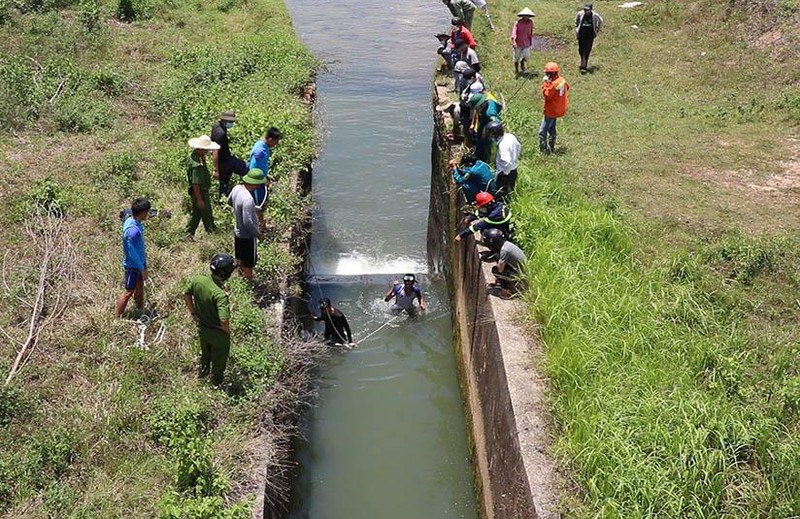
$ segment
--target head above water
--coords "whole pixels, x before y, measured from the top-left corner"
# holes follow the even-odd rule
[[[416,283],[416,279],[414,274],[412,273],[408,273],[403,276],[403,282],[405,286],[413,285]]]
[[[329,298],[325,297],[327,298],[321,298],[319,301],[319,306],[322,311],[328,311],[332,310],[331,302]]]

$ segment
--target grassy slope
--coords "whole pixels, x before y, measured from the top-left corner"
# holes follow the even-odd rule
[[[281,126],[286,137],[276,153],[277,171],[283,178],[269,212],[276,238],[284,236],[291,220],[302,212],[304,204],[289,188],[289,173],[312,159],[314,139],[310,112],[299,101],[300,90],[310,79],[316,63],[295,37],[282,1],[210,2],[189,1],[160,4],[133,3],[133,8],[150,16],[127,25],[112,18],[118,4],[42,5],[43,13],[9,11],[1,29],[0,86],[5,127],[0,135],[3,188],[0,192],[0,218],[5,223],[0,244],[13,260],[0,304],[0,326],[15,339],[24,336],[26,311],[13,294],[33,278],[36,261],[22,229],[32,196],[41,192],[46,177],[56,183],[79,262],[79,279],[58,285],[70,297],[67,312],[44,334],[34,355],[10,386],[0,390],[0,511],[11,517],[198,517],[249,516],[246,494],[254,491],[250,462],[257,426],[272,403],[264,393],[288,360],[273,323],[252,302],[251,290],[236,277],[232,281],[234,348],[227,394],[196,381],[195,332],[180,303],[180,280],[192,273],[203,272],[212,253],[231,249],[232,222],[228,212],[216,211],[223,232],[210,237],[199,230],[196,244],[182,240],[186,139],[207,131],[221,108],[234,107],[243,120],[232,132],[234,151],[243,156],[268,125]],[[146,289],[147,306],[157,309],[168,332],[163,343],[145,352],[134,348],[137,326],[111,317],[113,301],[120,291],[119,211],[138,195],[149,196],[156,207],[173,211],[172,219],[157,218],[146,223],[152,284]],[[257,277],[269,294],[295,265],[276,240],[263,243]],[[14,346],[5,340],[0,346],[0,371],[6,373],[15,354]],[[85,29],[92,13],[99,14],[97,29]],[[149,340],[158,326],[148,329]]]
[[[728,16],[711,2],[649,2],[647,7],[625,12],[613,3],[594,3],[607,24],[591,56],[597,72],[580,77],[572,24],[577,4],[533,1],[538,35],[545,35],[552,48],[534,54],[535,76],[514,96],[523,79],[514,79],[507,33],[521,3],[499,0],[491,4],[496,34],[478,24],[478,48],[490,87],[509,101],[504,119],[526,148],[514,207],[519,237],[531,259],[531,314],[543,325],[556,419],[562,434],[556,449],[574,469],[580,493],[564,505],[569,515],[621,517],[787,516],[800,514],[800,438],[798,420],[797,288],[800,284],[797,198],[797,68],[787,59],[745,43],[758,40],[740,22],[752,28],[753,17],[735,9]],[[536,154],[541,105],[538,83],[544,61],[558,61],[572,87],[569,114],[559,122],[559,154],[546,158]],[[799,15],[788,2],[783,13]]]

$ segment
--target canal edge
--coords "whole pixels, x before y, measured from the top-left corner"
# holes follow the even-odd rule
[[[434,127],[431,149],[432,168],[428,234],[428,247],[432,270],[445,272],[453,310],[454,337],[459,377],[469,423],[473,467],[481,517],[488,519],[547,519],[559,517],[560,488],[564,488],[556,462],[551,454],[552,438],[546,379],[540,372],[541,346],[533,326],[520,326],[521,302],[490,297],[484,287],[491,274],[490,266],[480,260],[479,249],[474,240],[452,241],[462,216],[460,210],[464,203],[463,196],[452,183],[448,161],[458,156],[461,147],[447,130],[453,126],[450,114],[434,109],[449,102],[447,87],[438,85],[434,79],[431,92]]]

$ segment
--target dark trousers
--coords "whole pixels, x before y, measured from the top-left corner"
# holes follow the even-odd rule
[[[232,176],[234,173],[240,176],[245,176],[248,171],[248,164],[242,160],[232,156],[226,160],[219,163],[219,196],[227,196],[230,191],[230,183]]]
[[[489,138],[481,135],[484,133],[482,128],[478,130],[478,135],[475,150],[475,155],[477,159],[482,161],[488,163],[490,159],[492,148],[492,140]]]
[[[594,38],[593,33],[588,35],[579,35],[578,40],[579,53],[581,60],[580,69],[587,69],[589,57],[592,49]]]
[[[495,179],[498,196],[504,203],[509,198],[514,189],[517,178],[517,170],[515,169],[506,174],[498,174]]]
[[[218,385],[222,383],[224,374],[228,359],[230,350],[230,336],[221,330],[200,327],[199,333],[201,353],[200,360],[200,375],[204,376],[211,372],[211,380],[213,384]]]

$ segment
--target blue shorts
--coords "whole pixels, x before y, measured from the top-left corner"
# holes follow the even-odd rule
[[[125,269],[124,278],[124,283],[125,289],[131,291],[135,290],[138,285],[142,279],[142,273],[136,269]]]

